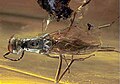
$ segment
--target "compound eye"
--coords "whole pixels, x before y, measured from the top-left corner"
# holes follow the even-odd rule
[[[13,45],[9,43],[8,47],[8,51],[12,53],[13,51]]]
[[[13,53],[13,50],[15,50],[15,45],[16,47],[15,42],[16,44],[16,38],[15,40],[14,35],[10,37],[8,47],[8,51],[12,53]]]

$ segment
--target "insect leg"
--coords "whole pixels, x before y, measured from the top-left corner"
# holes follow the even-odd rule
[[[59,59],[59,57],[57,56],[52,56],[48,54],[45,54],[46,56],[51,58],[55,58]]]
[[[59,78],[62,66],[62,55],[61,53],[59,57],[59,61],[58,68],[56,73],[55,80],[56,84],[59,83]]]
[[[66,58],[65,55],[63,55],[64,59],[64,60],[68,67],[68,63]],[[68,73],[70,73],[70,69],[68,69]]]
[[[85,0],[83,4],[82,5],[78,7],[77,12],[80,12],[83,7],[90,3],[91,0],[85,1],[87,0]]]
[[[24,51],[23,51],[21,56],[17,59],[14,60],[17,61],[18,61],[22,59],[24,55]]]
[[[73,13],[73,18],[70,19],[70,23],[71,21],[68,31],[72,28],[71,27],[73,24],[77,13],[80,12],[83,7],[90,3],[91,0],[89,0],[83,3],[83,4],[79,6],[77,10]]]
[[[92,55],[91,55],[87,57],[83,58],[73,59],[73,55],[72,54],[72,59],[70,61],[68,65],[63,72],[60,77],[58,81],[59,82],[68,70],[70,68],[74,61],[83,61],[93,56],[95,56],[95,54],[94,54]]]
[[[100,29],[112,26],[120,17],[119,15],[115,20],[110,23],[104,25],[98,26],[98,29]]]
[[[70,31],[72,25],[73,25],[77,12],[74,12],[73,17],[74,18],[70,20],[71,22],[69,28]]]
[[[10,54],[10,52],[8,52],[4,54],[3,57],[5,58],[7,57],[5,56]]]
[[[86,2],[82,4],[82,8],[83,7],[90,3],[91,0],[87,0],[89,1],[84,0],[87,1]]]
[[[81,17],[80,19],[82,19],[84,15],[84,12],[82,10],[81,12],[82,8],[83,8],[92,1],[90,0],[84,0],[82,5],[80,5],[76,11],[77,13],[82,12],[79,14],[81,14],[80,18]]]
[[[22,59],[24,55],[24,50],[21,55],[18,59],[14,59],[6,57],[6,55],[9,55],[11,53],[9,52],[3,55],[3,57],[9,60],[14,61],[18,61]]]
[[[115,52],[120,53],[120,51],[115,49],[114,47],[102,47],[96,51],[101,52]]]
[[[65,74],[69,69],[73,62],[74,62],[73,57],[72,58],[68,65],[63,72],[60,77],[58,81],[59,82]]]
[[[73,60],[75,61],[83,61],[91,57],[95,56],[95,54],[93,54],[84,58],[79,58]]]

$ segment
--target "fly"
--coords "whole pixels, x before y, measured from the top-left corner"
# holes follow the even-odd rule
[[[91,30],[95,30],[95,29],[99,30],[108,27],[110,27],[116,21],[115,19],[112,23],[95,27],[89,23],[87,25],[88,30],[86,31],[82,28],[77,25],[74,20],[76,16],[76,15],[84,6],[88,4],[91,0],[88,0],[88,1],[82,4],[77,10],[78,11],[74,11],[73,16],[71,19],[70,25],[66,28],[49,33],[43,34],[39,36],[37,36],[33,38],[15,38],[14,35],[10,37],[8,45],[8,51],[7,53],[3,55],[3,57],[12,61],[18,61],[23,58],[25,50],[27,52],[31,52],[45,55],[51,58],[58,59],[59,59],[59,61],[58,68],[56,73],[55,80],[56,84],[60,83],[59,82],[63,77],[67,71],[70,72],[70,68],[72,64],[76,61],[83,61],[94,56],[95,56],[94,52],[105,51],[111,52],[115,52],[120,53],[113,47],[103,47],[101,44],[101,43],[100,39],[95,38],[95,35],[92,35],[92,34]],[[59,20],[62,18],[67,18],[69,17],[67,16],[71,15],[72,11],[68,5],[70,1],[71,0],[38,0],[38,2],[42,8],[43,7],[47,12],[48,10],[49,14],[54,16],[58,18],[55,18]],[[6,56],[10,54],[17,54],[21,56],[17,59],[13,59]],[[62,73],[61,72],[61,71],[63,60],[65,60],[67,66],[66,67]],[[64,10],[59,8],[66,8],[66,10],[70,10],[71,11],[70,14],[68,14],[64,16],[64,13],[68,13],[64,11]],[[87,57],[83,58],[79,58],[75,55],[88,55]],[[59,11],[56,10],[60,10],[60,16],[57,14]],[[59,7],[55,4],[59,4],[60,5]],[[118,16],[117,20],[119,18]],[[67,57],[70,56],[69,58]]]
[[[9,40],[8,47],[8,52],[2,56],[5,56],[3,57],[12,61],[18,61],[23,58],[25,50],[27,52],[31,52],[45,55],[51,58],[58,59],[59,59],[58,69],[57,70],[55,80],[56,84],[61,80],[67,71],[70,72],[70,68],[72,64],[76,61],[83,61],[93,56],[95,56],[94,52],[105,51],[112,52],[116,52],[120,53],[113,47],[102,47],[101,44],[100,40],[96,39],[89,33],[85,31],[76,25],[72,25],[71,28],[67,28],[63,29],[53,32],[41,35],[30,39],[28,38],[26,39],[22,38],[15,38],[13,34]],[[18,59],[13,59],[6,56],[10,54],[12,54],[10,53],[21,55]],[[64,59],[65,61],[67,66],[61,74],[62,63]],[[110,24],[106,24],[108,25],[104,25],[96,27],[94,29],[96,28],[101,29],[112,25]],[[83,58],[76,58],[76,55],[88,55],[87,57]],[[67,57],[69,54],[70,58],[67,58]],[[90,31],[89,29],[88,31]]]

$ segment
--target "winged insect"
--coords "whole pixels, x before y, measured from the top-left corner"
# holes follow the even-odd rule
[[[96,38],[92,33],[89,33],[90,29],[88,26],[88,32],[79,27],[75,24],[74,24],[70,27],[72,28],[67,28],[59,30],[49,33],[44,34],[30,39],[28,38],[15,38],[14,35],[10,37],[8,45],[8,52],[2,56],[5,56],[3,57],[12,61],[18,61],[23,58],[24,54],[25,51],[30,52],[41,54],[43,54],[51,58],[58,59],[59,59],[59,63],[55,79],[56,83],[60,83],[59,82],[63,77],[68,70],[70,73],[70,66],[76,61],[83,61],[93,56],[95,56],[94,52],[103,51],[109,51],[120,52],[113,47],[103,47],[102,48],[100,39]],[[7,57],[7,55],[12,54],[10,53],[17,54],[21,54],[21,56],[17,59],[15,59]],[[62,64],[64,59],[67,65],[67,66],[63,72],[61,73]],[[112,22],[111,24],[104,25],[96,27],[93,29],[97,28],[98,30],[103,28],[111,26]],[[83,58],[82,58],[77,55],[88,55],[87,57]],[[68,54],[71,57],[67,58]]]
[[[70,71],[70,68],[72,64],[76,61],[83,61],[93,56],[95,56],[94,52],[105,51],[112,52],[116,52],[120,53],[113,47],[103,47],[99,38],[94,35],[91,30],[99,30],[108,27],[110,27],[116,20],[109,24],[101,25],[96,27],[89,23],[87,25],[88,30],[86,31],[82,28],[78,26],[78,25],[74,23],[74,18],[75,20],[76,15],[82,8],[83,7],[88,4],[91,0],[90,0],[85,3],[82,4],[77,10],[78,11],[74,11],[73,17],[71,19],[70,26],[66,28],[49,33],[44,34],[37,36],[33,38],[15,38],[14,35],[10,37],[8,45],[8,52],[3,55],[3,57],[12,61],[18,61],[23,58],[25,50],[27,52],[31,52],[45,55],[51,58],[58,59],[59,59],[59,61],[58,68],[56,73],[55,80],[56,84],[61,80],[67,71],[71,72]],[[53,2],[56,6],[58,0],[38,0],[38,2],[42,8],[43,7],[46,11],[48,11],[50,15],[56,16],[58,17],[56,19],[66,18],[67,19],[69,17],[65,16],[63,11],[62,16],[60,15],[60,17],[58,16],[56,11],[57,9],[53,4]],[[68,9],[72,11],[69,7],[69,5],[68,7],[69,1],[64,2],[64,0],[59,0],[61,1],[57,4],[62,4],[59,6],[64,6]],[[10,54],[15,54],[22,55],[17,59],[13,59],[6,56]],[[61,72],[62,64],[64,59],[67,66],[61,74]],[[89,56],[82,58],[80,57],[78,57],[82,55],[87,55]],[[72,13],[71,11],[70,15]],[[60,11],[59,7],[58,8]],[[68,57],[69,55],[69,59]]]

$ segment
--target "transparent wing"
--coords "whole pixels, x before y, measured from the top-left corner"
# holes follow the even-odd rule
[[[91,53],[97,50],[97,49],[101,44],[101,43],[98,37],[93,34],[88,32],[89,31],[86,31],[81,28],[77,26],[71,26],[73,27],[69,30],[68,28],[55,32],[50,35],[56,42],[57,40],[57,43],[54,47],[53,52],[59,52],[59,51],[65,54],[75,54],[73,55],[77,54],[75,55],[80,54],[86,54]]]

